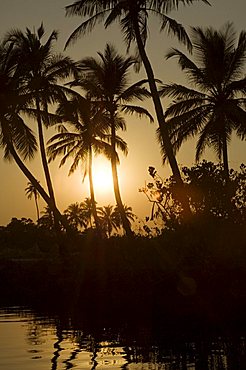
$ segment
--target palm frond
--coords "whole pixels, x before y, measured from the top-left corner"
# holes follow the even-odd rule
[[[76,42],[76,41],[80,36],[90,32],[94,28],[96,24],[101,22],[104,20],[106,13],[107,12],[104,11],[96,13],[96,15],[92,16],[88,19],[79,25],[72,33],[69,37],[65,44],[64,50],[66,50],[68,46],[69,46]],[[66,13],[69,15],[69,12]]]
[[[190,39],[185,29],[182,25],[172,18],[168,17],[168,16],[163,14],[161,18],[162,18],[161,21],[162,22],[161,27],[161,31],[166,30],[168,34],[170,34],[176,37],[177,37],[177,39],[185,45],[186,45],[189,51],[193,50],[192,49],[192,44]]]
[[[148,110],[144,108],[139,106],[132,105],[126,104],[128,105],[122,105],[121,108],[122,112],[132,115],[135,114],[140,118],[145,117],[149,118],[150,122],[154,122],[154,120],[152,116],[148,111]]]
[[[37,144],[36,139],[32,131],[25,123],[21,117],[15,114],[11,116],[11,122],[10,124],[12,141],[16,149],[24,159],[31,159],[35,156],[34,155],[37,150]]]

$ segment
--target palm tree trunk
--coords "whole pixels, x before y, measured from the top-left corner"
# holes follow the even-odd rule
[[[37,96],[36,99],[37,118],[38,128],[39,140],[42,163],[45,175],[46,182],[50,198],[54,206],[50,209],[56,208],[56,204],[55,199],[54,192],[53,188],[47,160],[45,147],[43,131],[41,119],[40,106],[39,98]],[[54,221],[54,225],[56,232],[60,232],[59,220],[57,218],[55,213],[53,213]]]
[[[92,151],[90,147],[89,152],[89,177],[90,195],[92,207],[92,211],[93,217],[95,221],[96,227],[96,229],[99,235],[101,235],[100,228],[100,224],[99,219],[97,214],[95,196],[93,183],[92,168]]]
[[[228,155],[227,144],[226,137],[227,136],[223,135],[222,152],[223,158],[223,162],[224,172],[225,182],[228,183],[229,181],[229,168]]]
[[[225,198],[226,204],[226,208],[229,216],[232,217],[233,215],[231,198],[232,198],[230,182],[229,165],[228,156],[227,143],[226,136],[225,134],[223,135],[222,150],[223,161],[224,173],[225,186],[226,194],[226,200]]]
[[[184,185],[182,180],[181,175],[177,162],[176,158],[174,154],[171,142],[165,121],[164,113],[158,92],[152,67],[147,55],[145,49],[140,33],[137,19],[135,19],[134,25],[134,29],[139,52],[144,65],[145,69],[148,79],[152,98],[154,105],[158,123],[164,148],[166,152],[169,162],[171,168],[178,188],[177,196],[181,203],[182,204],[185,216],[190,216],[191,212],[188,198],[186,194],[184,194]]]
[[[65,218],[60,212],[54,205],[49,196],[40,184],[25,165],[15,150],[11,142],[9,142],[8,145],[9,150],[17,165],[30,182],[33,184],[39,193],[50,208],[64,227],[66,231],[70,233],[71,229]]]
[[[38,202],[37,198],[37,194],[34,195],[36,209],[37,215],[37,220],[38,222],[40,217],[39,210]]]
[[[116,135],[114,121],[113,114],[111,114],[111,146],[112,148],[111,163],[113,182],[115,198],[116,202],[121,218],[122,224],[126,234],[128,237],[132,237],[133,233],[131,229],[130,223],[127,218],[125,212],[123,203],[121,197],[119,185],[118,174],[117,170],[116,149],[115,150]]]

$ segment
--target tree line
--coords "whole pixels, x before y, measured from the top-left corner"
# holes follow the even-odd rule
[[[1,144],[6,159],[13,159],[29,181],[27,193],[37,192],[45,201],[51,213],[57,236],[64,230],[72,232],[71,222],[57,207],[49,166],[49,162],[62,155],[60,166],[72,157],[71,174],[81,162],[89,179],[91,212],[97,234],[102,235],[102,213],[110,213],[111,209],[97,209],[93,184],[92,163],[94,154],[102,153],[110,160],[111,164],[118,222],[127,236],[133,236],[130,217],[122,200],[118,179],[119,150],[127,153],[127,143],[118,135],[118,131],[126,129],[126,114],[147,117],[150,121],[157,120],[158,133],[163,161],[168,161],[172,171],[170,203],[175,218],[187,222],[195,212],[193,199],[186,186],[185,175],[177,165],[176,154],[183,142],[197,135],[196,160],[200,159],[206,147],[212,147],[224,166],[221,177],[225,192],[225,200],[228,210],[232,208],[231,177],[233,173],[229,169],[228,148],[232,132],[245,141],[246,128],[245,93],[246,81],[244,72],[246,51],[246,34],[244,30],[237,37],[232,24],[228,23],[220,29],[193,27],[190,37],[182,25],[170,17],[170,13],[181,5],[190,5],[195,1],[156,1],[138,0],[98,1],[80,0],[66,7],[66,16],[81,16],[82,22],[67,40],[66,48],[84,34],[91,31],[97,23],[103,21],[106,28],[114,22],[119,22],[128,49],[136,43],[136,57],[120,55],[113,45],[107,44],[103,52],[99,51],[97,57],[85,57],[78,61],[52,51],[58,35],[54,30],[44,42],[45,31],[43,25],[33,32],[28,28],[8,32],[2,40],[0,48],[0,106]],[[161,30],[174,35],[187,47],[187,54],[177,49],[170,50],[166,58],[177,58],[179,66],[188,77],[189,87],[177,83],[165,84],[156,79],[146,48],[148,32],[148,17],[155,14],[161,22]],[[46,190],[27,167],[26,160],[33,158],[39,148],[46,182]],[[154,204],[164,222],[170,209],[163,202],[165,192],[162,182],[156,182],[156,174],[153,168],[149,173],[154,179],[160,199],[155,199]],[[147,77],[130,85],[128,74],[132,68],[139,69],[143,63]],[[43,129],[54,125],[59,131],[45,144]],[[152,99],[156,118],[152,116],[142,104],[147,97]],[[26,123],[25,116],[37,122],[38,142],[33,132]],[[174,99],[164,112],[162,103],[163,96]],[[106,226],[106,234],[111,235],[111,226]],[[208,1],[201,0],[208,5]]]

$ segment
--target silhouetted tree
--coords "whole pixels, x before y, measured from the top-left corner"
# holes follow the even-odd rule
[[[87,224],[87,228],[88,226],[89,225],[91,229],[93,226],[92,220],[93,214],[92,202],[90,198],[88,196],[81,204],[82,211],[84,215],[85,220]]]
[[[35,187],[31,182],[28,182],[27,187],[25,189],[25,193],[27,196],[27,198],[31,200],[32,198],[33,196],[34,198],[35,204],[37,215],[37,220],[39,220],[39,208],[38,203],[39,193]]]
[[[84,228],[88,225],[87,224],[85,217],[84,209],[83,209],[81,204],[77,202],[75,203],[70,204],[64,212],[65,215],[70,225],[77,230],[80,228]]]
[[[135,215],[132,211],[132,207],[125,205],[123,205],[125,214],[127,219],[130,224],[134,221],[136,216]],[[117,220],[118,225],[123,227],[123,223],[121,217],[121,212],[120,214],[118,206],[115,206],[114,211],[116,220]]]
[[[81,73],[78,77],[78,83],[94,101],[100,102],[108,114],[110,131],[111,157],[111,162],[114,190],[116,202],[121,216],[123,227],[127,235],[132,235],[131,227],[126,217],[120,191],[117,168],[118,156],[116,150],[117,144],[127,155],[127,149],[123,142],[118,144],[116,133],[118,129],[125,129],[125,120],[119,113],[134,114],[140,117],[146,116],[152,121],[152,117],[145,108],[130,104],[133,99],[143,100],[144,98],[149,97],[149,93],[143,86],[144,80],[130,86],[128,85],[128,75],[130,67],[136,62],[132,57],[125,58],[117,53],[113,46],[106,45],[104,53],[98,53],[99,58],[84,58],[78,64],[78,68],[81,68]]]
[[[93,153],[102,153],[110,159],[112,150],[110,144],[106,142],[108,136],[105,132],[105,126],[108,127],[108,119],[102,111],[89,99],[87,99],[78,94],[72,101],[66,101],[59,106],[56,113],[61,117],[62,121],[68,122],[72,130],[73,131],[68,131],[64,125],[59,126],[60,132],[52,137],[49,141],[49,145],[48,149],[50,160],[54,159],[60,154],[64,155],[59,165],[62,166],[68,159],[73,158],[73,161],[69,171],[69,175],[73,173],[77,168],[80,162],[85,166],[84,178],[88,171],[90,190],[90,196],[94,220],[98,231],[100,230],[100,225],[96,210],[96,205],[93,182],[92,164],[93,158]],[[116,145],[121,145],[124,149],[126,146],[124,141],[116,137]]]
[[[37,119],[39,142],[42,162],[49,195],[53,205],[50,209],[56,208],[55,196],[47,161],[43,129],[43,123],[47,128],[51,123],[51,115],[48,114],[48,106],[51,102],[52,104],[65,98],[66,89],[57,83],[67,78],[73,70],[74,65],[71,59],[53,52],[53,45],[57,38],[57,31],[53,31],[44,44],[43,39],[45,32],[42,23],[36,32],[32,32],[27,28],[25,33],[18,29],[12,31],[7,34],[4,41],[6,45],[11,45],[12,51],[17,64],[17,72],[23,79],[25,87],[29,95],[29,101],[30,107],[34,107],[33,116]],[[54,212],[54,218],[57,230],[59,230],[59,221],[56,216],[56,212]]]
[[[228,221],[234,224],[243,225],[246,220],[246,166],[241,164],[239,171],[230,170],[229,176],[229,186],[224,180],[224,169],[222,165],[210,162],[204,161],[189,168],[184,166],[182,170],[184,182],[194,217],[206,220],[212,219],[217,220]],[[164,227],[175,229],[180,223],[180,215],[181,213],[180,206],[173,195],[176,187],[172,176],[164,181],[158,174],[154,167],[150,167],[149,172],[153,180],[139,191],[145,194],[152,205],[150,219],[152,220],[160,218],[164,223]]]
[[[141,0],[137,1],[127,0],[106,0],[102,1],[88,0],[79,0],[66,7],[66,15],[71,16],[80,16],[85,19],[76,30],[72,33],[67,42],[66,45],[74,41],[81,35],[92,30],[95,25],[104,20],[105,27],[109,26],[115,21],[119,21],[128,49],[132,42],[136,41],[139,54],[144,65],[148,79],[151,93],[159,126],[164,148],[168,158],[175,179],[180,188],[182,188],[182,180],[179,168],[174,154],[166,125],[162,107],[157,88],[153,70],[145,48],[148,32],[148,24],[149,14],[155,15],[159,18],[161,25],[161,29],[171,33],[190,48],[191,44],[189,38],[182,25],[169,16],[170,12],[179,8],[179,5],[191,5],[196,0],[173,0],[163,1]],[[189,206],[187,197],[180,193],[184,210],[189,214]],[[207,0],[200,0],[205,3],[209,4]]]
[[[184,180],[186,184],[188,193],[190,198],[190,202],[193,210],[197,215],[211,216],[226,220],[230,219],[233,222],[239,224],[245,222],[246,200],[245,185],[246,187],[246,173],[245,166],[241,164],[239,171],[231,169],[229,173],[229,184],[224,183],[224,169],[222,165],[210,162],[204,161],[190,168],[186,167],[183,167],[182,171],[185,177]],[[230,203],[228,205],[228,198]]]
[[[44,210],[44,211],[41,212],[42,216],[39,218],[38,222],[38,226],[46,229],[52,231],[54,231],[54,218],[53,213],[50,208],[49,206],[46,206]]]
[[[33,221],[29,218],[23,217],[20,219],[13,217],[10,222],[5,229],[5,240],[9,248],[12,249],[16,248],[16,257],[20,253],[24,251],[29,250],[37,243],[37,228]]]
[[[246,136],[246,118],[245,103],[246,79],[244,75],[246,55],[246,32],[242,30],[236,43],[235,32],[231,24],[227,24],[219,32],[210,27],[204,30],[199,27],[192,29],[192,39],[194,52],[193,56],[196,63],[179,50],[173,49],[167,54],[167,58],[176,57],[180,67],[186,74],[194,89],[175,83],[163,86],[161,94],[175,99],[166,112],[171,138],[175,152],[179,149],[183,142],[195,135],[199,136],[196,148],[196,160],[199,161],[206,146],[213,148],[218,156],[223,158],[225,179],[229,180],[228,146],[233,130],[242,141]]]
[[[1,43],[0,48],[0,118],[0,145],[4,151],[4,158],[8,160],[14,159],[17,165],[30,182],[36,187],[42,197],[49,206],[52,207],[52,201],[44,189],[30,171],[25,164],[24,161],[28,159],[32,159],[37,149],[36,139],[31,130],[24,121],[21,115],[22,114],[28,115],[30,111],[27,107],[29,99],[29,94],[26,94],[26,89],[23,83],[23,79],[19,72],[16,69],[16,59],[12,52],[12,47]],[[53,210],[57,216],[66,229],[68,226],[57,208],[53,206]]]
[[[120,226],[119,220],[119,216],[115,211],[113,206],[111,205],[106,205],[108,206],[99,207],[98,210],[99,215],[102,229],[107,236],[110,237],[114,229],[117,231]]]

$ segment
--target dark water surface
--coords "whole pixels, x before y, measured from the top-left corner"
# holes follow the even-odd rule
[[[118,326],[117,330],[111,327],[96,328],[92,325],[90,330],[90,323],[84,324],[83,320],[74,321],[72,317],[59,315],[41,314],[29,309],[21,307],[6,307],[0,309],[0,370],[44,370],[67,369],[88,370],[98,369],[160,370],[187,369],[191,370],[220,369],[246,370],[246,341],[243,333],[228,336],[215,334],[207,335],[201,334],[187,335],[181,331],[174,335],[171,330],[160,329],[158,335],[153,335],[150,326],[143,325],[133,330],[128,330],[125,323]]]

